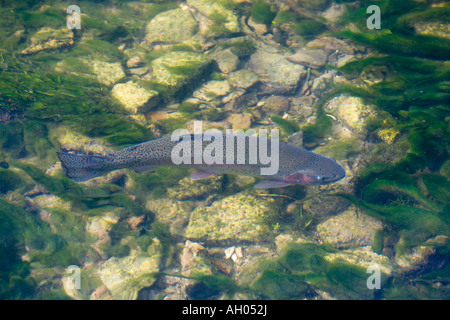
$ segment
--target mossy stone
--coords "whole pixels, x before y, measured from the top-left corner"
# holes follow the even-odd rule
[[[150,44],[157,42],[166,43],[180,43],[185,41],[192,37],[198,30],[197,24],[189,11],[180,8],[163,12],[154,17],[149,23],[146,28],[147,33],[145,39]]]

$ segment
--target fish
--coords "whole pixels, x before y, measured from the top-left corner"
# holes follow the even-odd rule
[[[233,174],[263,178],[253,186],[257,188],[278,188],[296,184],[309,185],[329,184],[337,181],[345,177],[345,170],[333,159],[308,150],[269,138],[240,134],[202,134],[185,134],[175,138],[168,136],[127,147],[111,153],[99,154],[86,154],[70,151],[62,151],[57,153],[66,176],[77,182],[83,182],[99,176],[103,176],[112,171],[125,168],[133,169],[138,172],[153,170],[161,166],[179,166],[191,169],[190,179],[203,179],[213,175]]]

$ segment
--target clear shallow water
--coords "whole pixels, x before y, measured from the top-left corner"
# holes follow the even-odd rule
[[[5,299],[244,299],[447,299],[449,215],[448,106],[449,71],[448,6],[439,2],[429,5],[408,1],[389,1],[381,12],[381,29],[368,30],[366,3],[290,1],[280,2],[198,1],[131,2],[127,1],[78,2],[81,13],[80,29],[69,30],[66,23],[68,1],[3,1],[1,6],[0,49],[0,256],[0,298]],[[180,127],[191,128],[193,120],[202,120],[205,128],[280,129],[282,140],[336,159],[348,172],[344,180],[325,186],[293,186],[277,189],[253,189],[254,178],[227,174],[193,182],[185,168],[162,167],[153,172],[137,173],[125,169],[78,185],[64,176],[55,152],[62,150],[75,150],[87,153],[105,153],[168,134]]]

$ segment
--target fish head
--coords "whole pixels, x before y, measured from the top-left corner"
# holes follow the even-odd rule
[[[341,166],[333,159],[319,155],[316,155],[313,160],[292,172],[284,175],[284,181],[288,182],[301,184],[308,185],[319,185],[332,183],[337,181],[345,177],[345,169]]]

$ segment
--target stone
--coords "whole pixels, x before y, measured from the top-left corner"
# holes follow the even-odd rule
[[[111,92],[113,97],[119,101],[126,111],[132,114],[146,113],[152,108],[156,106],[160,100],[158,92],[140,87],[139,84],[132,81],[128,81],[130,82],[116,84],[113,88]]]
[[[445,246],[449,240],[448,236],[440,235],[426,241],[424,245],[420,245],[412,248],[408,251],[404,253],[396,254],[395,261],[399,268],[399,272],[402,274],[409,274],[420,271],[423,267],[428,265],[430,259],[436,252],[436,248],[440,246]]]
[[[208,102],[213,100],[216,98],[224,96],[233,90],[227,80],[213,80],[206,83],[193,93],[193,97]]]
[[[324,197],[314,195],[314,196],[306,199],[303,203],[303,209],[306,213],[311,215],[317,219],[323,218],[327,217],[332,216],[348,208],[349,205],[347,201],[339,198],[339,197]]]
[[[137,68],[143,65],[144,64],[144,60],[139,56],[136,55],[127,60],[127,64],[126,62],[127,68]]]
[[[196,21],[188,10],[184,10],[180,8],[175,9],[163,12],[155,16],[149,23],[146,28],[146,33],[145,40],[150,44],[157,42],[168,43],[180,43],[189,39],[197,32],[198,28]]]
[[[252,120],[252,116],[248,114],[231,114],[227,119],[227,121],[231,123],[232,127],[233,130],[240,129],[246,130],[250,128],[251,126]]]
[[[125,72],[123,70],[122,64],[119,62],[108,62],[95,59],[87,58],[81,58],[80,60],[86,64],[92,71],[96,76],[97,80],[101,83],[107,86],[111,86],[113,85],[126,76]]]
[[[149,68],[147,67],[140,67],[138,68],[133,68],[129,69],[130,74],[139,76],[143,76],[149,72]]]
[[[223,5],[221,1],[199,0],[187,0],[186,2],[189,7],[193,8],[199,12],[205,17],[211,21],[209,27],[216,26],[225,28],[228,32],[235,33],[240,32],[241,29],[239,24],[238,17],[232,10]],[[211,28],[210,27],[203,32],[207,35],[213,35],[219,33]]]
[[[219,69],[222,73],[229,73],[236,70],[238,66],[239,62],[239,57],[232,53],[231,49],[227,49],[218,51],[212,54],[212,58],[217,62]]]
[[[329,101],[327,105],[325,106],[325,110],[343,122],[344,125],[353,132],[359,134],[364,132],[365,128],[365,119],[370,115],[374,116],[376,115],[371,106],[365,105],[360,97],[356,97],[344,95],[339,95],[341,96],[336,97]]]
[[[281,96],[273,95],[264,100],[264,104],[262,105],[262,109],[266,114],[270,115],[274,114],[278,115],[284,113],[289,107],[289,101],[287,97]]]
[[[191,52],[186,52],[176,51],[174,52],[170,52],[157,59],[153,60],[151,64],[152,70],[151,80],[164,86],[168,86],[169,88],[178,89],[187,84],[203,72],[204,70],[211,62],[210,58],[202,54]]]
[[[169,197],[179,200],[196,199],[203,198],[222,189],[223,179],[223,175],[215,175],[204,179],[195,180],[188,178],[184,178],[175,186],[171,188],[168,188],[167,193]],[[204,125],[204,129],[206,128]]]
[[[178,235],[184,235],[184,229],[188,223],[189,216],[190,212],[194,209],[194,203],[190,201],[179,201],[174,199],[166,198],[161,199],[155,199],[147,201],[146,205],[146,209],[154,213],[159,221],[168,225],[170,229],[171,234]]]
[[[353,206],[336,216],[329,219],[317,225],[317,234],[323,242],[332,244],[335,248],[346,249],[359,246],[371,246],[373,237],[378,230],[382,230],[383,226],[379,220],[369,216],[359,211]]]
[[[232,86],[240,88],[247,89],[251,87],[256,83],[259,81],[259,76],[253,72],[247,69],[240,69],[242,70],[235,71],[230,73],[228,79],[229,82]]]
[[[82,134],[72,130],[69,126],[59,126],[50,130],[50,137],[54,137],[59,144],[62,150],[70,150],[79,151],[85,153],[108,153],[114,151],[111,147],[107,146],[102,139],[91,138]]]
[[[286,59],[285,55],[272,50],[272,52],[268,49],[258,48],[256,52],[250,56],[249,65],[250,70],[254,72],[260,76],[260,80],[264,83],[262,87],[262,91],[267,94],[292,94],[297,87],[300,81],[306,74],[305,68],[301,65],[295,64]]]
[[[185,244],[180,256],[180,261],[183,274],[189,275],[190,268],[191,270],[197,257],[199,252],[205,250],[205,249],[201,244],[187,240],[186,240]]]
[[[280,214],[280,199],[269,197],[263,197],[246,193],[238,193],[220,200],[216,201],[210,206],[199,206],[192,212],[190,220],[186,230],[186,237],[193,239],[204,239],[210,241],[223,241],[227,240],[240,241],[260,241],[264,239],[271,230],[271,224]]]
[[[306,46],[308,48],[315,49],[319,48],[323,48],[325,50],[330,53],[333,52],[338,51],[345,54],[352,55],[355,53],[356,49],[349,44],[345,41],[344,40],[333,37],[322,37],[313,40],[307,43]]]
[[[36,32],[30,39],[30,46],[19,53],[25,55],[33,54],[38,52],[59,49],[70,46],[74,45],[74,36],[72,31],[67,28],[57,29],[53,29],[49,27],[43,27]]]
[[[347,7],[343,4],[333,4],[321,14],[322,16],[323,17],[333,24],[334,24],[339,21],[339,20],[345,13],[347,9]]]
[[[147,252],[152,252],[152,254],[137,254],[119,258],[113,257],[104,262],[100,263],[96,268],[95,273],[100,279],[109,291],[114,300],[136,300],[138,293],[141,289],[151,286],[155,282],[156,278],[153,274],[159,271],[159,265],[161,258],[161,245],[157,239],[153,239],[153,242]]]
[[[268,31],[267,27],[265,24],[261,24],[257,23],[250,17],[248,20],[248,26],[252,28],[257,35],[261,36],[267,33]]]
[[[373,252],[370,246],[366,246],[364,247],[345,250],[340,250],[335,253],[330,253],[323,258],[332,263],[336,261],[344,261],[351,264],[359,266],[365,269],[369,267],[377,267],[381,273],[387,276],[392,276],[394,271],[394,267],[391,261],[388,257]],[[368,278],[370,275],[368,273]]]
[[[303,65],[314,69],[318,69],[322,68],[325,64],[327,59],[327,54],[324,50],[318,49],[300,49],[295,52],[295,54],[287,57],[288,60],[294,63]]]
[[[448,23],[437,21],[418,21],[420,22],[416,22],[413,26],[414,29],[416,34],[421,35],[425,35],[439,37],[443,38],[450,39],[450,24]]]

